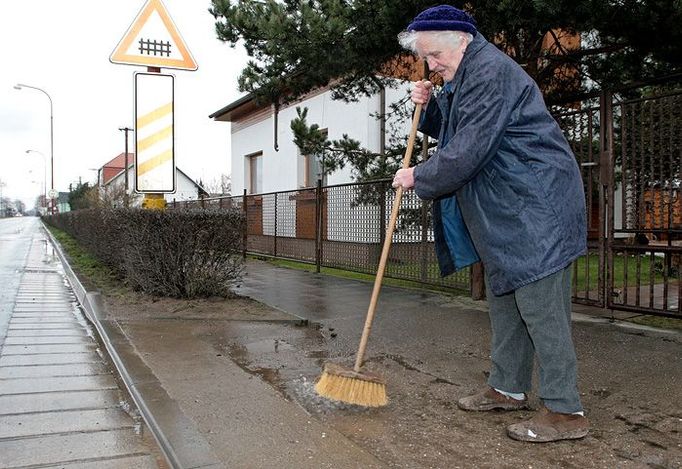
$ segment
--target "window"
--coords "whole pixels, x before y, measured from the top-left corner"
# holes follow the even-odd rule
[[[304,179],[304,187],[313,187],[317,185],[318,179],[322,179],[322,185],[327,185],[327,174],[322,174],[322,161],[320,161],[321,154],[320,156],[304,155],[305,162]],[[325,138],[327,138],[328,132],[328,128],[320,130]]]
[[[246,156],[246,162],[245,166],[247,174],[245,179],[247,182],[247,192],[250,194],[257,194],[263,192],[262,174],[263,174],[262,160],[263,160],[262,152],[258,152]]]

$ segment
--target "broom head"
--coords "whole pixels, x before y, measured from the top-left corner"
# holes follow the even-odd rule
[[[315,390],[321,396],[336,401],[368,407],[379,407],[387,405],[386,382],[380,375],[369,372],[361,372],[332,363],[327,363],[322,374],[315,385]]]

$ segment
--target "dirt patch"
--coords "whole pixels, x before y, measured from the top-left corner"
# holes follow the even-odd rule
[[[306,324],[294,316],[245,297],[203,299],[190,301],[150,297],[130,292],[104,297],[109,316],[118,320],[133,340],[143,327],[170,327],[203,344],[207,355],[193,357],[193,368],[220,359],[231,360],[248,373],[271,385],[287,399],[297,402],[310,415],[334,428],[393,468],[671,468],[682,468],[682,413],[669,392],[679,396],[677,388],[651,390],[646,378],[628,379],[598,356],[601,347],[610,342],[627,349],[646,348],[641,335],[618,336],[616,340],[604,336],[602,344],[587,348],[590,338],[578,336],[581,365],[586,368],[581,386],[593,430],[586,439],[545,445],[521,443],[511,440],[505,434],[506,426],[532,416],[532,412],[467,413],[456,408],[456,399],[474,390],[485,381],[489,357],[483,339],[472,342],[455,338],[452,346],[435,345],[426,355],[415,354],[417,344],[384,345],[386,352],[373,355],[367,367],[381,370],[388,380],[390,403],[387,407],[369,410],[325,401],[315,394],[313,384],[327,358],[352,355],[356,337],[345,334],[342,319],[322,325]],[[173,395],[202,429],[210,415],[196,410],[193,393]],[[172,367],[172,357],[155,355],[154,347],[147,346],[144,359]],[[216,390],[211,406],[231,405],[229,401],[222,402],[220,390]],[[670,386],[680,376],[654,381]],[[674,372],[675,365],[670,370],[660,369],[663,374]]]
[[[130,291],[125,291],[113,295],[104,293],[103,298],[106,308],[112,317],[119,320],[202,320],[263,321],[293,321],[300,319],[246,297],[236,296],[229,298],[216,297],[204,299],[196,299],[188,300],[150,296]]]

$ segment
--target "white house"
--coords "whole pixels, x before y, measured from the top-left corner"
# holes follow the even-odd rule
[[[339,140],[346,134],[371,151],[380,153],[390,135],[377,116],[390,110],[390,105],[406,98],[408,85],[400,84],[395,88],[388,88],[372,97],[363,97],[357,102],[349,103],[333,99],[328,88],[313,91],[297,101],[280,107],[277,113],[273,105],[259,105],[251,94],[246,96],[209,115],[216,121],[231,123],[231,172],[233,194],[261,194],[315,187],[321,175],[320,164],[313,156],[302,155],[295,144],[290,124],[297,116],[296,107],[308,108],[307,125],[316,124],[325,131],[330,140]],[[324,208],[324,240],[376,244],[380,239],[380,219],[382,212],[378,206],[352,206],[349,199],[344,203],[334,203],[330,194]],[[314,216],[314,201],[302,195],[289,197],[297,200],[278,203],[277,211],[281,216],[266,215],[275,213],[274,200],[265,196],[251,208],[262,213],[262,226],[249,229],[265,236],[273,236],[276,222],[278,235],[293,236],[306,238],[312,231],[303,226],[311,223]],[[323,178],[322,184],[326,186],[351,182],[351,169],[347,166]],[[409,132],[410,122],[405,122],[405,136]],[[360,219],[364,221],[362,226],[352,221]],[[287,208],[287,202],[296,206]]]
[[[349,103],[333,99],[328,88],[313,91],[296,102],[281,106],[278,113],[273,105],[258,105],[253,95],[248,95],[228,105],[208,116],[217,121],[231,123],[231,175],[233,194],[241,194],[245,190],[250,194],[290,190],[315,186],[320,173],[320,163],[306,155],[302,155],[294,143],[290,122],[297,117],[296,107],[308,108],[307,121],[309,125],[316,124],[326,132],[330,140],[342,139],[343,133],[360,142],[362,146],[379,154],[382,143],[382,124],[375,116],[381,113],[382,105],[386,113],[391,104],[405,98],[407,86],[402,85],[395,89],[386,89],[384,94],[361,98],[359,102]],[[346,168],[327,176],[322,184],[329,185],[350,182],[350,170]],[[409,132],[409,122],[405,130]]]
[[[119,193],[122,195],[125,191],[126,180],[124,170],[125,164],[125,153],[121,153],[101,167],[98,173],[98,185],[102,191],[110,193]],[[166,202],[196,200],[203,195],[208,196],[207,191],[194,181],[181,170],[176,167],[176,190],[172,193],[165,193],[164,198]],[[142,198],[141,194],[136,194],[134,190],[134,179],[135,175],[134,158],[134,154],[128,153],[127,163],[128,161],[128,193],[133,206],[139,206],[141,202]]]

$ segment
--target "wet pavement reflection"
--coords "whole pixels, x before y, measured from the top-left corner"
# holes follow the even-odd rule
[[[64,464],[119,468],[152,468],[165,467],[153,443],[143,432],[139,417],[126,401],[127,397],[114,377],[111,366],[104,358],[69,286],[54,250],[41,231],[39,219],[23,218],[0,219],[0,273],[5,279],[9,269],[13,270],[13,281],[4,282],[3,294],[0,298],[0,345],[0,467],[32,467]]]

